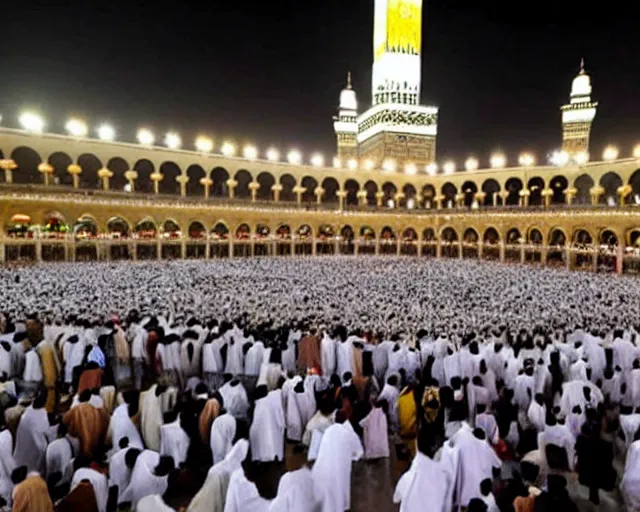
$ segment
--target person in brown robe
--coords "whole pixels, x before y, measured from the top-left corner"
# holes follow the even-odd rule
[[[309,368],[315,368],[322,374],[321,341],[317,336],[315,329],[310,329],[309,334],[303,337],[298,344],[298,355],[297,366],[300,373],[305,374]]]
[[[53,512],[53,504],[48,491],[47,485],[44,479],[37,474],[29,476],[19,484],[15,488],[13,492],[13,505],[12,512]]]
[[[82,454],[89,457],[95,457],[96,450],[102,446],[108,429],[109,418],[106,412],[103,408],[99,409],[88,403],[91,395],[90,391],[85,391],[80,398],[81,403],[68,411],[63,417],[62,421],[68,429],[69,435],[76,437],[80,440],[81,450]]]
[[[208,399],[199,417],[199,430],[202,442],[205,446],[209,446],[211,427],[213,422],[220,413],[221,405],[219,401],[216,397]]]
[[[81,373],[78,386],[77,394],[82,394],[86,390],[98,389],[101,388],[102,379],[103,375],[103,370],[98,367],[96,363],[89,363],[86,369]]]
[[[82,481],[64,498],[55,505],[55,512],[99,512],[95,492],[90,482]]]
[[[59,363],[53,346],[47,343],[40,343],[36,349],[40,358],[43,375],[43,384],[47,392],[47,396],[46,409],[48,413],[55,412],[57,395],[56,387],[59,371]]]

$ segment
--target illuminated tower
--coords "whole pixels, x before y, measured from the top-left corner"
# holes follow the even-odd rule
[[[435,160],[438,109],[434,106],[420,106],[422,21],[422,0],[375,0],[372,84],[372,107],[358,117],[358,149],[360,159],[372,160],[379,167],[385,159],[392,159],[399,165],[409,164],[425,165]]]
[[[336,134],[337,142],[338,157],[344,165],[349,159],[358,159],[357,131],[358,133],[357,114],[357,98],[352,86],[351,75],[349,71],[347,81],[347,87],[343,89],[340,95],[340,99],[338,116],[334,116],[334,130]]]
[[[579,73],[573,80],[570,97],[570,103],[561,107],[563,131],[563,140],[562,149],[570,155],[570,156],[579,153],[589,154],[589,141],[591,126],[595,117],[598,103],[591,101],[591,94],[592,90],[590,78],[586,73],[584,69],[584,59],[582,59]]]

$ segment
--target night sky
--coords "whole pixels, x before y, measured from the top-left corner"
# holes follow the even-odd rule
[[[65,120],[72,114],[84,118],[93,126],[107,120],[116,127],[119,139],[134,141],[136,129],[143,124],[154,130],[158,141],[169,128],[179,131],[187,148],[199,132],[213,136],[218,144],[227,137],[241,144],[251,141],[263,149],[272,144],[284,151],[294,146],[307,154],[317,150],[333,155],[335,148],[332,120],[348,69],[352,70],[362,112],[369,104],[372,55],[373,0],[333,0],[201,2],[206,8],[191,2],[149,2],[142,6],[127,2],[68,2],[63,8],[38,2],[8,2],[3,7],[3,30],[0,42],[0,109],[3,126],[16,126],[18,111],[28,107],[36,108],[47,118],[49,131],[63,132]],[[640,44],[628,2],[475,2],[448,0],[426,1],[423,22],[423,73],[422,102],[440,106],[438,160],[453,157],[460,163],[472,152],[486,164],[489,154],[496,148],[504,149],[514,163],[520,150],[534,150],[540,161],[561,143],[560,105],[568,101],[569,89],[583,56],[600,106],[592,132],[592,156],[598,158],[605,144],[616,143],[625,157],[640,137],[636,127],[640,118]]]

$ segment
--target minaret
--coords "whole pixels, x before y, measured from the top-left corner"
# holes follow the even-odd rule
[[[375,0],[374,11],[374,40],[373,45],[374,57],[372,73],[372,105],[384,103],[412,105],[420,105],[422,24],[422,0]]]
[[[591,126],[596,114],[598,103],[591,101],[591,95],[592,89],[589,75],[585,73],[584,64],[584,59],[582,59],[579,73],[574,79],[572,85],[569,104],[561,106],[563,131],[563,137],[562,150],[569,154],[569,156],[574,156],[580,153],[589,155],[589,141]]]
[[[334,116],[334,130],[336,134],[337,142],[337,155],[343,166],[349,160],[358,158],[358,148],[357,135],[358,131],[357,114],[357,97],[352,85],[351,74],[349,71],[347,79],[347,87],[343,89],[340,95],[339,109],[338,116]]]

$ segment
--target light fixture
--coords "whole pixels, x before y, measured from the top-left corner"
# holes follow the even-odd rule
[[[395,204],[393,199],[389,199],[387,202],[388,209],[389,208],[394,208]]]
[[[273,162],[278,161],[280,156],[278,150],[274,148],[269,148],[266,153],[266,156],[268,160]]]
[[[452,174],[455,172],[456,168],[455,163],[452,161],[447,161],[443,166],[443,170],[445,174]]]
[[[88,130],[86,123],[78,119],[72,118],[67,121],[65,128],[73,137],[86,137]]]
[[[619,154],[619,151],[617,147],[610,145],[611,146],[607,146],[603,152],[603,158],[605,161],[609,161],[617,159]]]
[[[25,112],[19,116],[19,121],[22,126],[24,130],[34,133],[42,133],[45,124],[43,119],[40,115],[30,112]]]
[[[174,132],[168,132],[165,136],[164,140],[164,144],[170,149],[179,149],[182,143],[180,136]]]
[[[581,151],[577,153],[573,156],[575,163],[579,165],[583,165],[587,163],[589,160],[589,154],[585,151]]]
[[[103,124],[98,127],[97,132],[99,139],[105,141],[113,141],[115,138],[115,130],[111,125],[107,124]]]
[[[248,145],[243,148],[243,154],[244,158],[251,160],[252,160],[256,159],[258,155],[258,151],[256,147],[251,145]]]
[[[569,161],[569,156],[566,151],[560,150],[562,151],[554,151],[550,156],[549,160],[552,165],[561,167],[566,165]]]
[[[335,157],[333,159],[333,167],[336,168],[340,168],[342,167],[342,163],[340,159],[341,158]]]
[[[438,170],[438,166],[437,163],[433,162],[431,163],[429,163],[426,167],[426,171],[429,175],[433,176],[437,174]]]
[[[195,147],[197,151],[204,153],[210,153],[213,149],[213,142],[211,138],[204,136],[198,136],[195,141]]]
[[[478,169],[479,164],[478,160],[474,157],[469,157],[465,162],[465,169],[468,171],[473,171]]]
[[[369,159],[368,159],[364,161],[364,168],[369,171],[374,169],[374,164],[373,160]]]
[[[300,164],[302,160],[302,156],[300,152],[296,150],[292,150],[288,152],[287,157],[288,162],[293,165],[298,165]]]
[[[324,165],[324,158],[321,154],[317,153],[311,156],[311,164],[315,167],[323,167]]]
[[[635,146],[633,150],[633,157],[637,159],[640,159],[640,144],[639,144]]]
[[[155,138],[153,134],[150,130],[142,128],[138,131],[137,136],[138,141],[141,145],[150,146],[154,145]]]
[[[382,168],[383,170],[389,172],[395,172],[396,168],[396,164],[395,160],[389,158],[383,161]]]
[[[407,201],[407,208],[410,209],[414,209],[415,207],[415,201],[413,198],[409,198]]]
[[[349,169],[352,170],[354,170],[358,168],[358,161],[355,159],[350,159],[347,164]]]
[[[230,142],[226,141],[228,142],[224,142],[221,148],[221,152],[224,156],[229,157],[231,157],[235,155],[236,149],[234,144]]]
[[[417,173],[417,169],[414,163],[409,163],[405,165],[405,173],[409,175],[414,175]]]
[[[496,153],[491,156],[490,160],[490,164],[492,168],[504,168],[506,165],[506,156],[502,153]]]
[[[525,167],[531,167],[536,164],[535,163],[535,158],[532,154],[528,153],[522,153],[519,157],[519,165]]]

